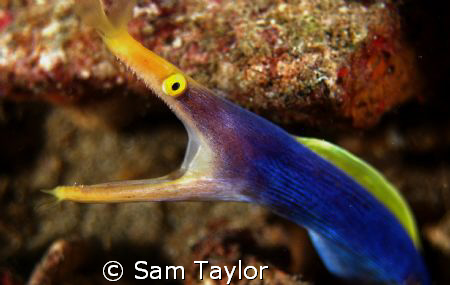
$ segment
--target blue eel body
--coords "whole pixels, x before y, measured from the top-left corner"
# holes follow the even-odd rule
[[[190,90],[188,95],[179,100],[195,100],[197,113],[203,117],[201,126],[214,138],[220,149],[223,145],[222,160],[223,177],[243,177],[248,182],[246,194],[250,202],[261,204],[283,217],[306,228],[316,249],[328,269],[337,276],[363,283],[376,284],[430,284],[424,263],[420,254],[402,225],[388,209],[370,193],[348,175],[300,143],[291,135],[272,123],[242,108],[216,96],[212,97],[205,93]],[[214,123],[218,121],[227,122],[219,126]],[[205,120],[205,112],[212,117]],[[205,111],[199,106],[205,106]],[[216,102],[204,103],[211,100]],[[211,106],[218,108],[211,110]]]

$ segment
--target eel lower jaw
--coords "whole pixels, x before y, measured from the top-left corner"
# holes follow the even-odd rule
[[[217,186],[219,186],[216,180],[204,177],[200,178],[184,176],[178,179],[168,180],[163,177],[154,179],[142,180],[131,180],[93,185],[65,186],[59,186],[49,192],[59,200],[67,200],[84,203],[109,203],[128,202],[151,201],[178,201],[205,200],[215,196]]]
[[[199,145],[197,140],[190,140],[183,163],[180,169],[168,175],[154,179],[136,180],[129,180],[91,185],[59,186],[46,192],[52,195],[59,201],[67,200],[76,202],[87,203],[108,203],[154,201],[214,201],[218,200],[235,201],[243,201],[248,200],[242,195],[240,190],[245,183],[239,179],[229,179],[220,176],[220,166],[215,161],[214,156],[210,148],[205,145]]]

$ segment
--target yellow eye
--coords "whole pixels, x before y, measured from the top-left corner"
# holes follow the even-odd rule
[[[163,82],[162,86],[163,92],[167,95],[173,96],[175,97],[180,95],[183,94],[186,89],[187,85],[187,82],[185,78],[182,74],[178,73],[176,73],[166,78]]]

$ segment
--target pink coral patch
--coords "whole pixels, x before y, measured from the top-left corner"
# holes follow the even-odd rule
[[[0,10],[0,31],[1,31],[5,28],[11,23],[13,18],[10,12],[4,10]]]

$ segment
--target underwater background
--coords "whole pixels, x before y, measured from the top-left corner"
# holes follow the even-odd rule
[[[264,276],[264,282],[241,280],[237,284],[336,284],[340,282],[327,272],[311,245],[304,230],[258,206],[239,203],[199,202],[87,205],[68,202],[57,203],[40,191],[64,184],[90,184],[118,180],[158,177],[176,169],[183,159],[187,138],[184,128],[167,107],[110,54],[94,30],[82,24],[74,12],[74,1],[0,0],[0,284],[104,284],[101,267],[108,260],[120,260],[127,269],[137,260],[145,260],[154,265],[183,265],[186,269],[186,281],[154,281],[154,284],[217,284],[210,280],[200,281],[194,260],[212,260],[219,265],[235,265],[238,260],[256,266],[270,264],[270,269]],[[201,83],[236,103],[261,115],[297,135],[324,138],[345,148],[374,165],[396,186],[410,204],[419,225],[426,263],[435,284],[450,284],[450,124],[448,90],[450,35],[449,4],[409,0],[399,1],[289,0],[201,0],[138,1],[128,28],[136,39],[176,65]],[[131,275],[125,275],[120,284],[136,283]],[[106,8],[113,1],[105,1]]]

